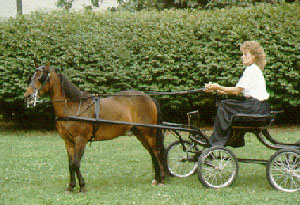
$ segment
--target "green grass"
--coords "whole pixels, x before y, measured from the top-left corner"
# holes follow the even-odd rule
[[[0,204],[103,204],[300,204],[300,193],[285,193],[273,189],[267,181],[264,166],[253,164],[240,164],[239,174],[235,183],[230,187],[216,190],[203,188],[196,175],[185,178],[168,178],[165,186],[151,186],[151,181],[153,177],[151,161],[147,152],[134,137],[121,137],[112,141],[94,142],[91,147],[87,146],[82,162],[81,169],[86,181],[88,192],[83,194],[79,192],[78,186],[71,195],[65,192],[69,182],[67,156],[63,141],[56,132],[20,131],[1,131],[0,132]],[[246,148],[232,149],[238,157],[269,158],[275,151],[267,149],[257,141],[253,135],[247,134]],[[273,136],[280,140],[293,142],[299,139],[300,133],[300,128],[275,129],[271,130]],[[166,138],[167,144],[175,139]]]

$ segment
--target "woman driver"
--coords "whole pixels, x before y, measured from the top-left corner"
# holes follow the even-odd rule
[[[214,130],[212,135],[209,140],[212,146],[223,146],[227,145],[235,147],[244,146],[245,142],[244,141],[243,134],[234,140],[230,140],[232,133],[232,129],[230,126],[230,121],[232,116],[239,113],[242,114],[267,114],[271,111],[267,102],[269,95],[266,90],[266,83],[262,72],[266,63],[266,56],[263,49],[259,43],[254,41],[246,41],[241,45],[240,49],[243,54],[242,59],[243,65],[247,66],[244,71],[242,76],[239,80],[235,87],[223,87],[216,83],[205,84],[206,92],[216,91],[221,94],[230,94],[237,95],[243,92],[244,100],[240,101],[231,99],[222,101],[219,105],[214,123]]]

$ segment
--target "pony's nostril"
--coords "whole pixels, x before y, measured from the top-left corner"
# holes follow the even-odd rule
[[[23,96],[24,99],[26,99],[30,98],[32,94],[25,93]]]

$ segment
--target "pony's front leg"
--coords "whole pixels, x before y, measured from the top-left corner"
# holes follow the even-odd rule
[[[73,164],[72,164],[77,176],[79,183],[80,188],[80,192],[85,192],[87,191],[85,187],[85,182],[80,170],[80,165],[82,157],[84,153],[84,149],[85,149],[87,143],[86,139],[85,139],[81,137],[76,137],[75,142],[75,152]]]
[[[68,151],[69,161],[70,182],[69,186],[67,189],[67,191],[73,191],[73,190],[76,185],[76,178],[75,174],[76,174],[78,179],[80,188],[80,192],[84,192],[86,191],[85,186],[85,182],[80,170],[80,165],[81,159],[84,153],[84,151],[86,144],[87,143],[85,139],[80,137],[76,137],[74,141],[74,143],[70,143],[66,142],[66,147]]]
[[[75,152],[74,143],[68,140],[65,140],[65,146],[67,150],[68,157],[69,163],[69,167],[70,181],[69,185],[67,189],[67,191],[72,192],[74,188],[76,185],[76,179],[75,170],[73,165],[74,161],[74,154]]]
[[[75,170],[79,183],[80,188],[80,192],[85,192],[87,191],[85,187],[85,182],[80,170],[80,165],[81,159],[84,153],[84,149],[81,149],[75,156],[74,164],[75,168]]]
[[[70,155],[68,151],[69,161],[69,169],[70,179],[69,188],[68,186],[67,191],[72,192],[74,187],[76,186],[76,181],[75,170],[73,168],[73,157],[71,156]]]

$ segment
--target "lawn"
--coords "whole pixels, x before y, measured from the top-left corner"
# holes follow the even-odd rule
[[[251,164],[240,164],[239,174],[234,184],[230,187],[216,190],[203,188],[196,175],[185,178],[167,178],[165,186],[151,186],[151,181],[153,177],[150,157],[146,151],[134,137],[121,137],[111,141],[99,142],[94,142],[91,146],[87,146],[81,165],[81,169],[85,179],[88,191],[87,193],[79,193],[78,186],[72,194],[64,192],[69,182],[69,178],[67,156],[63,141],[55,131],[48,132],[11,130],[7,131],[0,129],[0,204],[111,204],[300,204],[300,192],[294,193],[286,193],[275,190],[270,186],[266,178],[265,167],[261,165]],[[239,157],[262,158],[267,160],[275,151],[267,149],[257,141],[254,135],[246,134],[246,147],[232,150]],[[298,140],[300,135],[300,127],[271,128],[271,133],[274,138],[287,142],[294,142]],[[166,138],[166,144],[176,139]]]

